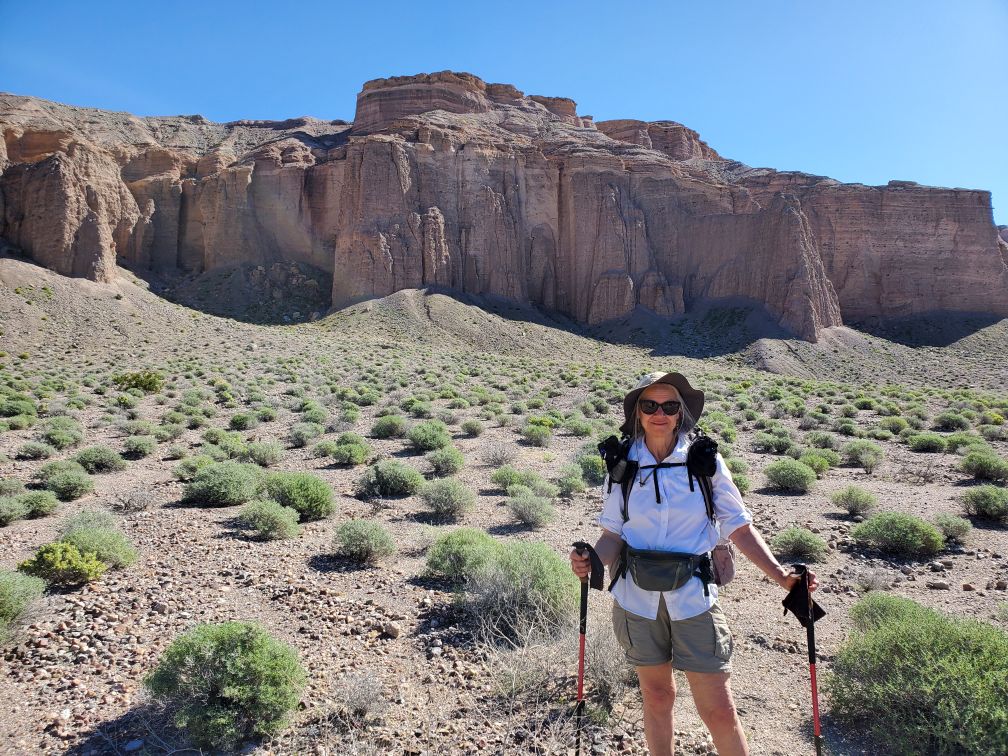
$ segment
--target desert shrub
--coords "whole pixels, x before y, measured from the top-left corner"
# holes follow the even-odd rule
[[[211,457],[207,455],[197,455],[183,460],[173,468],[172,473],[177,479],[186,482],[191,481],[199,471],[214,464],[215,460]]]
[[[1004,523],[1008,522],[1008,490],[994,485],[982,485],[967,490],[961,497],[964,510],[967,515],[981,519],[997,521]]]
[[[41,439],[58,450],[62,450],[80,443],[83,438],[83,430],[80,424],[72,418],[65,416],[56,416],[47,420],[41,431]]]
[[[174,724],[185,731],[201,747],[217,750],[235,750],[242,739],[251,736],[270,736],[282,731],[300,699],[306,677],[294,650],[287,644],[272,638],[259,626],[238,622],[198,625],[177,638],[166,650],[153,673],[144,680],[144,685],[154,698],[174,713]]]
[[[312,422],[297,422],[290,428],[289,437],[292,447],[301,448],[307,446],[310,441],[321,436],[324,432],[324,428],[321,424]]]
[[[787,435],[776,435],[772,433],[760,432],[755,435],[752,445],[754,451],[765,453],[784,454],[793,446],[792,440]]]
[[[797,458],[799,462],[808,466],[815,472],[817,477],[821,477],[830,467],[829,461],[823,456],[816,452],[806,451]]]
[[[15,521],[23,519],[28,515],[28,506],[23,500],[21,496],[5,496],[0,498],[0,526],[6,526]]]
[[[29,441],[20,446],[15,455],[18,460],[32,460],[47,459],[56,453],[56,449],[50,445],[45,443],[34,441]]]
[[[95,446],[81,450],[72,459],[79,463],[90,474],[114,472],[125,469],[127,463],[119,453],[106,446]]]
[[[918,433],[908,437],[907,442],[908,446],[912,451],[920,453],[933,453],[946,451],[946,442],[944,437],[936,433]]]
[[[428,453],[425,458],[431,466],[434,475],[439,476],[443,476],[455,474],[461,470],[464,462],[463,455],[456,447],[450,445]]]
[[[791,559],[811,562],[820,561],[827,552],[827,544],[820,536],[805,528],[793,526],[781,531],[772,539],[771,544],[774,554],[783,559]]]
[[[302,522],[322,519],[332,514],[335,507],[333,492],[329,484],[317,476],[306,472],[275,472],[268,475],[265,482],[265,489],[271,497],[283,506],[290,507],[297,511]]]
[[[934,518],[934,523],[939,529],[947,541],[961,542],[967,533],[972,529],[972,525],[968,520],[949,513],[939,513]]]
[[[156,393],[160,391],[164,385],[165,377],[161,374],[152,370],[144,370],[146,371],[131,372],[116,375],[112,377],[112,381],[115,386],[121,390],[126,391],[130,389],[138,389],[142,392],[147,393]]]
[[[127,458],[134,459],[138,459],[147,456],[153,452],[156,447],[156,440],[150,436],[129,436],[124,441],[124,454]]]
[[[18,416],[33,417],[37,415],[38,410],[34,401],[24,396],[16,396],[4,400],[0,400],[0,416],[8,418]]]
[[[751,490],[752,486],[751,481],[747,475],[743,473],[734,473],[731,475],[733,482],[741,495],[744,496]]]
[[[124,534],[114,528],[92,527],[76,527],[63,534],[62,541],[71,544],[76,547],[81,554],[92,554],[102,562],[111,567],[124,567],[136,562],[137,552]]]
[[[461,426],[462,432],[467,436],[472,437],[476,437],[482,434],[484,430],[484,425],[479,419],[471,418],[464,421]]]
[[[269,422],[275,420],[277,416],[277,412],[276,409],[270,406],[261,406],[255,412],[256,416],[260,422]]]
[[[247,445],[244,453],[241,458],[245,461],[253,463],[261,467],[267,467],[277,463],[282,459],[284,452],[282,445],[274,441],[262,441],[258,442],[252,442]]]
[[[517,454],[516,450],[512,444],[501,442],[497,442],[486,445],[482,458],[485,463],[493,467],[499,467],[510,464],[516,458]]]
[[[553,521],[556,517],[556,511],[548,498],[535,495],[533,491],[520,485],[509,487],[507,504],[514,517],[524,524],[534,528],[541,528]]]
[[[603,483],[607,475],[607,471],[604,460],[596,453],[589,453],[579,456],[576,460],[581,470],[582,477],[585,482],[590,485],[599,485]]]
[[[856,629],[839,649],[827,684],[833,713],[848,725],[863,728],[874,742],[886,744],[886,752],[901,756],[913,756],[917,754],[1002,753],[1008,738],[1008,719],[1004,715],[1004,681],[1008,676],[1008,635],[989,624],[974,620],[947,617],[903,597],[871,592],[849,610]],[[899,664],[899,659],[915,659],[914,665]]]
[[[363,519],[354,519],[342,523],[337,530],[334,543],[337,553],[352,561],[363,563],[371,563],[379,561],[395,552],[395,543],[387,530],[381,523]]]
[[[978,480],[999,481],[1008,481],[1008,461],[991,452],[985,451],[970,451],[960,460],[959,469]]]
[[[25,487],[23,483],[16,479],[10,479],[0,478],[0,496],[10,496],[24,493]]]
[[[258,425],[259,419],[256,414],[249,412],[244,413],[238,413],[232,416],[229,421],[229,428],[236,431],[241,431],[253,429]]]
[[[38,472],[37,477],[46,489],[53,492],[61,501],[71,501],[77,499],[93,490],[93,481],[82,466],[78,463],[71,460],[55,461],[42,466]]]
[[[407,436],[414,449],[424,452],[442,448],[451,445],[451,437],[443,422],[436,420],[428,420],[419,422],[410,429]]]
[[[568,622],[574,610],[579,582],[573,574],[567,561],[544,543],[509,542],[501,544],[493,557],[471,575],[461,599],[464,608],[492,634],[507,638],[515,638],[531,626],[543,630],[556,630]]]
[[[832,502],[852,516],[864,515],[877,506],[877,497],[869,491],[854,485],[850,485],[831,496]]]
[[[378,439],[399,438],[405,436],[409,428],[407,420],[403,417],[398,415],[387,415],[377,419],[371,430],[370,435]]]
[[[568,496],[585,491],[586,483],[582,476],[582,472],[580,466],[576,465],[566,465],[561,468],[559,477],[557,481],[560,495]]]
[[[355,485],[355,495],[359,498],[365,499],[379,497],[394,497],[409,496],[418,492],[424,484],[424,478],[416,469],[396,460],[382,460],[369,467]]]
[[[796,492],[805,493],[811,488],[817,478],[815,471],[808,466],[796,460],[782,459],[772,463],[765,468],[764,473],[773,487],[789,492]]]
[[[522,428],[521,433],[522,438],[528,443],[540,447],[547,447],[552,437],[552,432],[551,428],[545,425],[529,423]]]
[[[964,449],[967,451],[992,450],[987,440],[971,432],[954,432],[944,437],[945,445],[945,450],[951,453],[960,453]]]
[[[938,553],[944,545],[944,539],[940,531],[933,525],[917,517],[905,513],[885,512],[875,515],[852,529],[851,536],[857,541],[875,548],[888,555],[900,557],[926,557]]]
[[[18,619],[33,602],[43,595],[45,588],[45,581],[37,577],[30,576],[13,570],[0,569],[0,644],[4,644],[9,640],[12,627]]]
[[[841,452],[847,464],[860,466],[870,475],[884,459],[884,451],[878,444],[867,440],[856,440],[845,444]]]
[[[933,429],[941,431],[961,431],[971,428],[971,424],[969,420],[960,413],[953,411],[945,411],[936,416],[933,423]]]
[[[879,427],[893,434],[898,434],[903,430],[909,427],[908,421],[902,417],[898,416],[893,416],[882,419],[879,424]]]
[[[61,585],[78,585],[97,579],[106,571],[107,566],[92,553],[81,553],[73,544],[61,541],[47,544],[39,548],[34,557],[21,563],[18,569],[26,574],[36,576],[50,583]]]
[[[46,490],[36,490],[23,493],[17,496],[20,501],[26,508],[26,517],[31,518],[41,517],[52,513],[58,507],[58,500],[56,496],[52,491]]]
[[[426,559],[426,571],[430,574],[447,578],[455,582],[462,582],[469,579],[496,557],[501,544],[482,529],[463,527],[441,535],[434,542],[427,550]]]
[[[475,495],[463,482],[456,478],[447,478],[440,480],[436,480],[425,485],[421,491],[421,496],[424,502],[438,517],[456,520],[461,517],[475,505]]]
[[[202,506],[217,507],[233,506],[246,503],[256,496],[262,483],[262,473],[256,465],[233,462],[220,462],[207,465],[199,469],[187,484],[184,491],[184,501]]]
[[[300,532],[298,511],[290,507],[286,507],[271,499],[252,501],[245,505],[238,516],[238,522],[243,527],[255,531],[257,536],[263,540],[276,540],[296,537]]]
[[[591,435],[593,431],[593,424],[583,417],[571,417],[564,421],[563,428],[573,435],[580,437],[585,437]]]
[[[68,534],[75,530],[88,528],[111,529],[116,529],[116,517],[110,512],[103,510],[89,510],[81,510],[76,514],[66,518],[61,522],[58,529],[61,539]]]

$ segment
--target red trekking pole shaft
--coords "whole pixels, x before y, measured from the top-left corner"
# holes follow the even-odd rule
[[[581,578],[580,595],[579,642],[578,679],[577,692],[576,719],[576,752],[579,756],[581,752],[581,737],[584,702],[583,688],[584,684],[585,658],[585,647],[589,583],[587,578]],[[583,553],[579,549],[577,554]]]
[[[822,756],[822,740],[820,722],[818,694],[816,671],[816,660],[817,660],[814,629],[814,621],[810,621],[807,626],[807,639],[808,643],[813,714],[814,737],[817,756]],[[807,590],[809,581],[807,571],[801,576]],[[811,592],[809,589],[809,601],[810,611],[812,605]]]

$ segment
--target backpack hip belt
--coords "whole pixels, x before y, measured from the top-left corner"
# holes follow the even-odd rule
[[[624,542],[619,559],[614,568],[612,581],[609,587],[610,592],[617,581],[628,573],[639,588],[650,591],[670,591],[679,589],[694,577],[700,578],[704,586],[704,595],[709,596],[709,584],[715,581],[709,552],[698,555],[684,553],[642,549],[637,549],[629,546]]]

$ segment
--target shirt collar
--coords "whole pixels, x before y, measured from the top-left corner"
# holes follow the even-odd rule
[[[631,457],[637,461],[640,465],[650,465],[657,464],[657,461],[647,447],[642,436],[634,444],[632,448]],[[680,433],[677,443],[663,462],[668,461],[684,461],[690,442],[687,434]]]

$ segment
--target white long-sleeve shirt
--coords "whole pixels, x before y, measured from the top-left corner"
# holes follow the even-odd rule
[[[717,469],[712,481],[716,528],[707,517],[706,508],[699,484],[690,492],[687,469],[682,467],[638,471],[630,491],[627,523],[623,523],[621,486],[615,483],[607,495],[608,479],[603,484],[604,507],[598,521],[601,527],[621,537],[632,548],[696,554],[702,554],[714,548],[721,536],[727,537],[739,527],[752,522],[752,518],[720,454],[717,454]],[[679,589],[663,593],[671,620],[687,619],[707,611],[717,600],[717,587],[709,584],[709,595],[705,596],[701,579],[694,577]],[[625,611],[650,619],[656,619],[662,592],[640,589],[627,571],[612,589],[613,596]],[[642,438],[631,446],[628,457],[643,466],[657,464]],[[690,440],[683,434],[664,462],[685,462]],[[657,473],[662,503],[656,502],[654,477]]]

